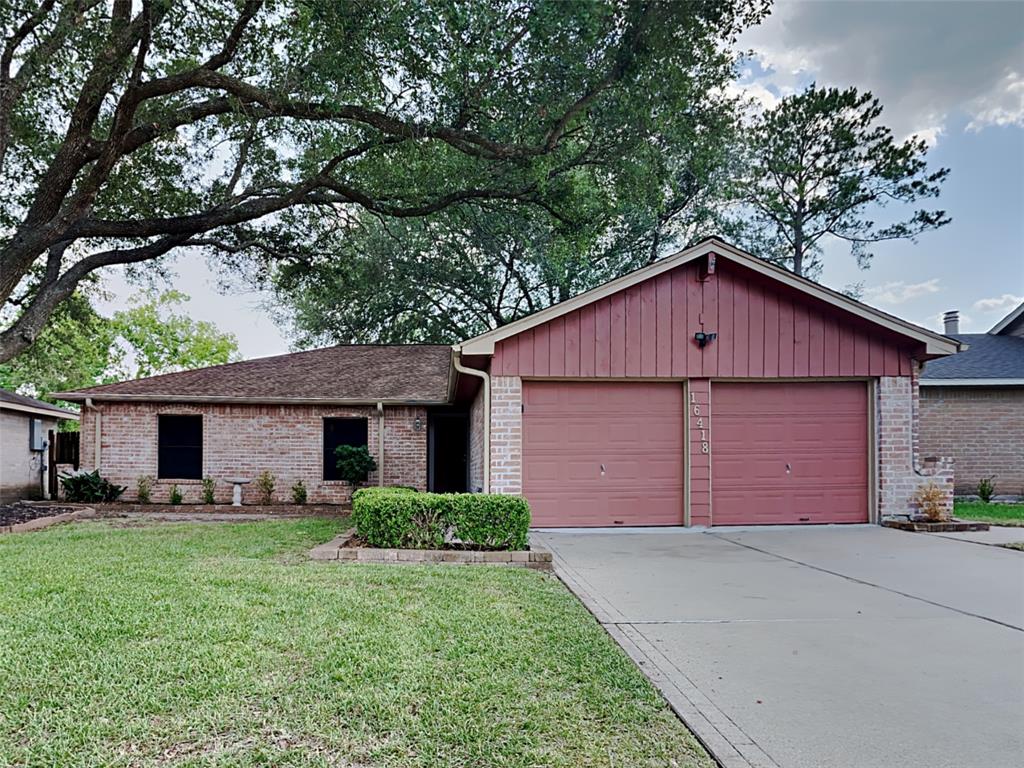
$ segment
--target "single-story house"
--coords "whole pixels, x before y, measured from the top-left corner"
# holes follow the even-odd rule
[[[953,469],[949,459],[920,460],[917,448],[918,373],[922,362],[958,352],[961,342],[896,318],[760,260],[717,239],[710,239],[557,305],[453,346],[340,346],[61,393],[59,397],[83,403],[82,463],[133,489],[138,475],[156,476],[160,499],[175,482],[195,501],[200,480],[274,471],[283,500],[292,481],[303,479],[313,502],[346,501],[350,489],[332,477],[333,447],[343,443],[366,444],[380,467],[368,482],[447,491],[474,490],[526,496],[537,526],[688,525],[855,523],[908,513],[917,486],[933,481],[951,493]],[[217,496],[225,501],[231,489],[221,482]]]
[[[33,500],[45,498],[47,486],[49,433],[56,430],[60,420],[78,421],[78,414],[36,399],[0,389],[0,504],[23,499]]]
[[[921,378],[921,443],[924,453],[954,457],[956,461],[956,493],[975,494],[982,478],[994,477],[997,495],[1024,496],[1024,306],[1023,302],[985,334],[959,334],[959,313],[947,312],[945,318],[945,334],[962,342],[966,349],[956,356],[932,360],[924,368]]]

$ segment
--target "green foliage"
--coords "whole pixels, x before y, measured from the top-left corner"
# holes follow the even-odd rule
[[[322,0],[285,4],[212,0],[202,3],[41,4],[35,19],[27,6],[5,14],[4,29],[29,29],[14,50],[17,75],[0,106],[0,298],[19,300],[0,338],[0,361],[20,351],[41,330],[52,310],[82,276],[114,264],[132,264],[135,271],[159,270],[158,259],[178,248],[200,248],[226,266],[287,256],[312,245],[306,235],[345,238],[339,224],[364,211],[390,221],[431,215],[449,208],[510,205],[550,217],[568,243],[590,242],[642,219],[649,223],[667,216],[690,195],[689,176],[701,179],[700,164],[685,160],[686,141],[699,148],[730,106],[723,94],[734,74],[729,45],[743,28],[762,19],[769,3],[722,0],[682,3],[599,0],[592,2],[428,0],[414,3],[344,3]],[[641,216],[622,210],[625,201],[643,205]]]
[[[528,503],[521,497],[490,494],[449,494],[419,493],[407,490],[373,488],[359,490],[353,497],[353,521],[359,536],[375,547],[440,548],[449,540],[484,549],[522,549],[526,547],[530,516]]]
[[[137,480],[137,499],[140,504],[149,504],[152,500],[152,490],[154,482],[154,477],[147,475],[140,475]]]
[[[123,486],[117,486],[101,476],[97,469],[92,472],[64,475],[60,480],[67,501],[74,503],[94,503],[115,501],[128,488]]]
[[[982,478],[979,482],[978,489],[978,496],[983,503],[989,503],[995,492],[994,476]]]
[[[814,83],[803,92],[783,98],[778,105],[756,117],[748,133],[749,168],[740,190],[757,229],[750,246],[755,252],[801,274],[815,275],[820,268],[821,240],[829,235],[849,242],[859,265],[866,268],[871,258],[870,246],[878,241],[915,238],[922,233],[943,226],[951,221],[944,211],[917,208],[905,219],[881,226],[868,216],[870,208],[882,209],[892,203],[908,206],[937,197],[949,170],[930,171],[926,164],[927,142],[915,136],[899,144],[888,127],[877,123],[884,108],[870,92],[861,93],[856,89],[818,88]]]
[[[233,334],[222,332],[211,322],[194,320],[180,310],[190,298],[175,289],[158,294],[145,294],[128,309],[116,312],[112,319],[112,325],[119,343],[127,353],[119,356],[113,374],[116,378],[137,378],[227,363],[238,359],[237,341]]]
[[[180,505],[183,500],[183,495],[178,485],[174,484],[170,487],[169,498],[170,504],[175,505]]]
[[[299,479],[292,485],[291,490],[293,503],[297,505],[302,505],[306,503],[308,496],[307,489],[303,481]]]
[[[276,479],[273,473],[268,470],[263,470],[255,479],[254,486],[257,491],[258,503],[265,505],[269,505],[273,503],[273,495],[276,484]]]
[[[74,294],[57,308],[48,325],[33,345],[16,357],[0,365],[0,387],[52,402],[60,402],[49,398],[50,393],[70,390],[107,382],[116,336],[116,332],[109,319],[97,314],[90,300],[97,295],[96,291],[86,288]],[[66,422],[76,427],[78,422]]]
[[[337,461],[336,465],[341,479],[353,484],[365,481],[369,473],[377,469],[376,462],[369,452],[367,446],[360,446],[340,445],[335,450]]]
[[[215,488],[216,482],[214,478],[210,477],[205,477],[202,481],[202,495],[203,503],[209,505],[215,503]]]
[[[239,359],[237,341],[233,335],[219,331],[213,323],[192,320],[184,311],[188,297],[177,291],[140,294],[128,309],[119,311],[109,318],[97,314],[90,300],[104,296],[97,289],[77,293],[61,305],[35,345],[6,363],[0,364],[0,387],[54,402],[49,394],[121,380],[225,363]]]

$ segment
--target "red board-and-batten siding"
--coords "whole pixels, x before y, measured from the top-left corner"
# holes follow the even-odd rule
[[[635,379],[652,378],[688,379],[688,408],[699,406],[706,432],[711,433],[714,416],[712,379],[855,378],[911,375],[912,358],[921,351],[915,343],[728,260],[719,258],[714,276],[700,281],[700,258],[496,343],[491,368],[492,375],[531,378]],[[711,457],[702,451],[703,435],[696,420],[687,418],[689,467],[687,493],[690,525],[706,525],[711,523]],[[702,349],[693,340],[698,330],[717,333],[717,339]]]
[[[531,377],[608,378],[639,377],[697,378],[855,377],[910,376],[914,347],[908,341],[787,286],[781,285],[726,259],[718,259],[716,274],[704,282],[698,279],[699,262],[688,263],[495,344],[491,375]],[[693,341],[695,331],[717,332],[717,340],[702,349]]]

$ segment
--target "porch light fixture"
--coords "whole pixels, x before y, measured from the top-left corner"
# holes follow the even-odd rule
[[[717,333],[713,332],[707,333],[699,331],[694,334],[694,338],[700,348],[703,348],[713,341],[717,338]]]

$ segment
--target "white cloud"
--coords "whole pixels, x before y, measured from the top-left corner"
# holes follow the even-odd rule
[[[976,131],[990,125],[1024,124],[1024,3],[1015,2],[782,2],[778,2],[765,23],[745,32],[738,42],[755,53],[750,75],[743,81],[750,87],[773,90],[800,89],[814,79],[821,85],[850,86],[872,91],[886,108],[882,119],[899,138],[917,134],[933,145],[951,118],[961,117]]]
[[[973,310],[986,313],[1001,312],[1007,312],[1015,308],[1024,301],[1024,296],[1019,296],[1007,293],[997,297],[980,299],[973,304]]]
[[[918,283],[908,283],[904,281],[894,281],[865,289],[864,295],[871,302],[881,304],[897,305],[922,296],[936,293],[941,290],[938,277]]]

